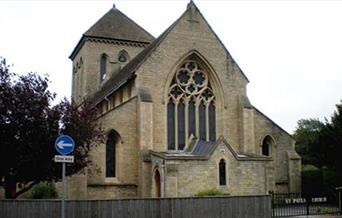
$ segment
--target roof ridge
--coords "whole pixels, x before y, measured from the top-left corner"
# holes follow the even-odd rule
[[[96,100],[96,104],[100,102],[104,97],[109,95],[116,90],[125,82],[122,81],[116,85],[112,86],[113,81],[120,77],[120,76],[124,77],[122,79],[126,81],[133,77],[133,75],[132,75],[150,55],[159,45],[161,42],[176,25],[181,18],[185,15],[188,9],[175,21],[161,34],[155,39],[144,49],[139,53],[129,62],[115,75],[107,80],[103,85],[101,89],[95,93],[94,98]],[[108,88],[106,87],[109,86]]]
[[[226,53],[236,65],[246,80],[249,81],[248,79],[241,69],[232,57],[225,46],[220,39],[216,34],[207,21],[194,2],[191,0],[186,9],[180,17],[176,20],[161,34],[155,39],[150,44],[137,55],[128,63],[115,75],[109,78],[103,85],[101,89],[94,94],[95,99],[98,104],[105,97],[112,93],[116,90],[128,80],[132,78],[134,73],[145,61],[151,54],[160,44],[163,40],[171,31],[182,18],[188,13],[192,13],[191,10],[196,10],[204,21],[215,37],[224,49]],[[115,80],[118,84],[111,84],[115,82]],[[116,80],[121,80],[117,82]]]
[[[111,10],[115,10],[119,12],[119,13],[125,17],[133,23],[137,25],[140,29],[146,33],[151,37],[154,39],[156,38],[150,33],[146,30],[140,25],[133,20],[125,14],[118,9],[119,8],[114,7],[112,8],[111,9]]]
[[[69,58],[73,58],[77,53],[84,43],[86,38],[91,37],[95,37],[111,39],[126,41],[132,41],[137,42],[150,43],[155,39],[152,34],[151,34],[146,30],[130,18],[125,14],[115,7],[113,7],[108,11],[89,28],[83,33],[81,38],[72,52]]]
[[[249,82],[249,80],[247,76],[244,73],[240,67],[236,62],[224,44],[213,29],[209,23],[203,15],[197,6],[194,2],[193,0],[190,0],[190,4],[189,2],[188,7],[193,6],[195,10],[197,10],[200,15],[204,21],[205,23],[214,35],[215,37],[222,46],[223,47],[225,51],[227,56],[229,56],[233,62],[237,67],[240,71],[244,78]]]
[[[121,16],[126,19],[141,30],[144,34],[147,34],[151,39],[155,39],[153,38],[155,37],[146,30],[125,14],[115,7],[113,7],[106,13],[90,27],[84,34],[86,36],[95,36],[97,35],[92,35],[91,31],[93,30],[101,24],[104,20],[106,18],[112,14],[113,13],[117,13]],[[139,40],[138,40],[136,41],[141,41]]]

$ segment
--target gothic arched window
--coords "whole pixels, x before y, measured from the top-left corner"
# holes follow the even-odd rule
[[[117,145],[120,139],[120,138],[117,132],[113,130],[108,134],[106,142],[106,177],[115,177],[116,175],[116,153]]]
[[[269,156],[273,156],[271,155],[272,153],[272,147],[274,144],[274,142],[271,136],[267,135],[263,140],[262,143],[261,147],[262,145],[261,151],[262,149],[262,155]]]
[[[269,144],[265,139],[262,144],[262,155],[269,156]]]
[[[183,150],[190,135],[196,136],[202,140],[209,141],[216,141],[216,131],[215,96],[212,90],[207,72],[203,69],[197,61],[193,60],[186,60],[183,64],[176,72],[170,87],[168,95],[167,114],[168,140],[168,150]]]
[[[107,71],[106,73],[107,69],[106,70],[107,66],[107,57],[104,53],[101,57],[100,64],[100,82],[101,82],[105,79],[106,75]]]
[[[221,186],[225,186],[226,184],[226,163],[224,159],[221,159],[219,163],[219,185]]]

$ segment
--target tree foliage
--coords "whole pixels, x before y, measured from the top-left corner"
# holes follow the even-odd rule
[[[336,109],[330,119],[323,122],[316,119],[303,119],[298,121],[298,125],[295,131],[294,136],[296,143],[296,151],[302,156],[303,168],[303,185],[311,183],[314,181],[314,177],[317,177],[315,181],[316,187],[312,188],[318,190],[324,187],[330,192],[334,192],[335,187],[342,186],[342,160],[341,156],[342,152],[342,102],[336,105]],[[312,170],[314,166],[316,170]],[[316,172],[318,168],[319,173]],[[304,186],[302,190],[305,190]],[[313,191],[312,189],[307,191]]]
[[[310,151],[317,149],[317,148],[319,144],[319,134],[322,130],[325,124],[320,121],[317,119],[302,119],[297,122],[297,127],[295,131],[294,135],[296,142],[296,148],[297,152],[301,155],[303,164],[308,164],[317,163],[318,159],[321,159],[315,153]]]
[[[93,142],[102,139],[102,132],[99,126],[94,121],[96,118],[96,110],[90,101],[85,101],[82,105],[78,105],[65,99],[53,107],[52,102],[55,98],[55,94],[48,90],[49,81],[47,77],[42,77],[34,73],[30,73],[26,75],[17,75],[11,72],[9,67],[6,63],[5,59],[0,58],[0,136],[1,140],[0,149],[0,178],[5,188],[5,194],[7,198],[14,198],[30,189],[34,185],[42,181],[60,180],[61,175],[60,164],[54,163],[53,159],[56,154],[54,146],[54,142],[57,137],[62,134],[70,135],[74,140],[76,145],[73,154],[75,157],[75,163],[71,166],[67,167],[67,175],[73,174],[78,172],[88,164],[88,154]],[[16,190],[18,184],[23,188]]]

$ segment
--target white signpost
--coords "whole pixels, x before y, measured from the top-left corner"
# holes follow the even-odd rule
[[[73,163],[74,161],[74,156],[68,155],[69,156],[63,155],[55,155],[55,159],[54,157],[55,162],[64,163]]]
[[[55,146],[56,150],[62,155],[55,155],[54,161],[57,163],[62,163],[62,193],[61,212],[61,218],[65,218],[65,191],[66,187],[65,180],[65,163],[73,163],[74,161],[74,156],[70,155],[66,155],[70,153],[74,150],[74,148],[75,144],[73,140],[70,136],[65,135],[61,135],[56,139],[55,144]]]

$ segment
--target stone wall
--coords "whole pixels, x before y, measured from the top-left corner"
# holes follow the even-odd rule
[[[88,189],[88,199],[112,199],[119,198],[132,197],[136,197],[137,195],[137,187],[136,185],[132,185],[106,184],[102,184],[100,185],[92,185],[88,186],[87,191]]]
[[[166,177],[163,181],[165,186],[165,197],[185,197],[194,196],[197,192],[213,189],[217,189],[225,193],[232,195],[246,195],[267,194],[273,183],[274,184],[272,168],[272,161],[268,159],[252,160],[247,158],[239,160],[232,154],[225,144],[220,144],[215,150],[208,160],[165,160],[166,170],[161,174]],[[226,161],[226,174],[227,186],[219,186],[219,163],[222,158]],[[161,162],[156,156],[151,162]]]
[[[113,129],[113,130],[117,131],[120,136],[120,140],[116,146],[116,177],[110,178],[106,178],[105,173],[105,156],[106,158],[105,144],[100,144],[93,148],[90,154],[90,156],[92,163],[88,168],[87,188],[88,190],[87,197],[92,198],[96,196],[96,189],[102,190],[108,196],[114,197],[114,196],[132,196],[131,193],[137,193],[136,189],[138,181],[138,166],[139,160],[137,142],[137,110],[136,106],[138,98],[134,97],[98,118],[98,121],[106,133]],[[128,190],[127,195],[125,194],[125,190]],[[99,191],[98,196],[101,196]],[[118,191],[122,188],[122,191]],[[120,193],[120,195],[115,194]]]
[[[177,68],[187,56],[194,53],[203,63],[207,69],[212,87],[217,98],[216,104],[217,118],[217,138],[221,135],[225,136],[231,145],[237,148],[239,145],[239,133],[238,128],[240,120],[238,114],[239,105],[238,100],[241,94],[245,96],[247,80],[235,65],[223,46],[199,14],[191,18],[186,13],[177,23],[165,38],[140,67],[137,71],[136,86],[150,91],[153,102],[153,149],[156,151],[165,151],[167,143],[166,118],[167,93],[173,77]],[[193,23],[189,19],[196,19]]]
[[[270,148],[275,152],[272,152],[275,166],[275,176],[276,188],[276,192],[285,192],[289,191],[292,192],[296,191],[297,192],[301,190],[299,181],[301,173],[300,164],[300,156],[296,152],[294,148],[295,141],[289,134],[277,125],[271,120],[259,111],[255,109],[255,139],[256,153],[261,154],[261,149],[262,141],[266,135],[271,136],[274,141],[274,147]],[[296,164],[292,167],[290,164],[288,156],[288,152],[292,153],[291,154],[291,158],[296,159]],[[291,179],[296,180],[290,187],[289,183]]]
[[[100,89],[102,84],[111,76],[119,71],[125,63],[120,63],[118,60],[118,56],[119,52],[123,49],[127,51],[130,58],[128,61],[135,57],[144,47],[132,46],[120,44],[99,42],[95,42],[87,40],[82,47],[75,57],[73,61],[73,69],[77,69],[72,73],[72,96],[79,104],[85,96],[93,94],[96,91]],[[108,55],[107,71],[107,75],[104,81],[100,82],[100,62],[102,53]]]

